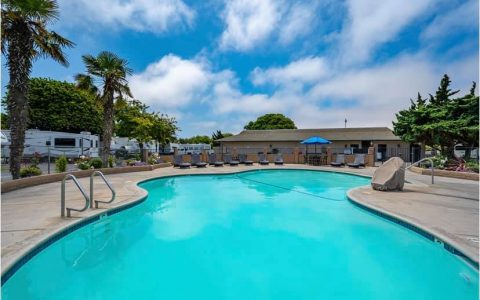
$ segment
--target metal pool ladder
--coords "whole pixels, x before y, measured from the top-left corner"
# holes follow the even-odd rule
[[[431,183],[434,184],[434,164],[432,159],[430,158],[424,158],[420,160],[411,164],[411,165],[406,168],[406,169],[410,169],[413,166],[420,163],[420,162],[424,161],[428,161],[430,162],[431,172]]]
[[[98,171],[95,171],[91,174],[90,179],[90,207],[93,208],[93,204],[95,201],[95,208],[98,208],[98,204],[100,203],[104,203],[106,204],[110,203],[114,201],[116,195],[115,191],[108,180],[106,178],[102,172]],[[93,188],[93,182],[95,175],[99,175],[103,180],[112,193],[112,198],[108,201],[102,201],[98,200],[94,201],[93,196],[94,189]]]
[[[61,186],[61,218],[65,217],[65,209],[67,213],[67,217],[71,217],[71,211],[83,212],[84,211],[90,206],[90,200],[85,191],[75,176],[71,174],[67,174],[62,181]],[[78,188],[82,194],[85,200],[85,206],[81,209],[69,208],[65,208],[65,188],[66,180],[68,179],[72,179],[75,184]]]

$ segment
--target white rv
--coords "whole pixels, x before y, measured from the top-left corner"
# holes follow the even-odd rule
[[[99,137],[88,132],[72,133],[49,131],[45,131],[34,129],[30,129],[25,132],[25,141],[24,156],[28,157],[31,156],[38,155],[43,157],[48,156],[49,151],[51,157],[58,157],[64,155],[69,158],[77,158],[81,156],[94,157],[99,157]],[[2,130],[2,134],[5,135],[8,140],[10,140],[10,130]],[[1,152],[5,157],[9,157],[9,151]],[[4,147],[2,142],[2,151],[9,146]]]
[[[209,153],[213,152],[212,151],[211,146],[210,144],[179,144],[178,150],[178,154],[200,154],[204,151],[206,151]]]
[[[112,137],[111,146],[111,151],[114,152],[121,149],[127,150],[130,153],[135,153],[140,151],[139,143],[138,143],[136,139],[130,139],[126,137]],[[143,148],[153,152],[153,151],[157,150],[156,149],[154,140],[149,142],[147,142],[143,143]]]

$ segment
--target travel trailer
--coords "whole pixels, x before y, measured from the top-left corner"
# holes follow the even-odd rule
[[[30,129],[25,132],[25,141],[24,156],[27,157],[37,156],[46,157],[50,151],[50,157],[58,157],[64,155],[69,158],[77,158],[81,156],[94,157],[99,157],[99,137],[88,132],[72,133],[49,131],[45,131],[34,129]],[[4,142],[2,137],[2,157],[9,158],[9,150],[7,145],[4,146]],[[10,140],[10,130],[2,130],[2,136],[4,135],[9,142]]]
[[[179,144],[178,150],[178,154],[200,154],[204,151],[206,151],[209,153],[213,152],[210,144]]]
[[[136,153],[140,151],[140,148],[138,143],[136,139],[130,139],[126,137],[113,137],[111,143],[111,148],[110,146],[112,153],[113,153],[118,150],[124,149],[125,150],[129,153]],[[154,152],[156,149],[154,140],[149,142],[145,142],[143,145],[144,149]]]

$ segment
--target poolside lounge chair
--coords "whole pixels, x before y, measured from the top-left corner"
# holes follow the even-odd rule
[[[284,161],[283,160],[282,154],[277,154],[277,155],[274,162],[275,165],[283,165]]]
[[[270,162],[266,159],[266,155],[262,153],[263,154],[260,154],[258,155],[259,159],[259,164],[262,165],[268,165],[269,163]]]
[[[199,154],[192,154],[192,165],[197,167],[198,168],[202,168],[207,166],[207,163],[201,161],[200,156]]]
[[[348,166],[351,167],[357,168],[361,167],[365,167],[365,154],[356,154],[355,157],[355,159],[353,163],[349,163]]]
[[[344,165],[345,163],[345,155],[343,154],[337,154],[336,156],[336,160],[335,162],[331,162],[330,165],[336,167],[340,167]]]
[[[247,155],[245,154],[239,154],[239,162],[242,164],[249,165],[253,165],[253,161],[249,160],[247,160]]]
[[[238,166],[239,162],[240,161],[232,160],[232,158],[231,154],[225,154],[224,157],[225,163],[230,165],[231,166]]]
[[[174,167],[180,167],[182,169],[186,168],[190,168],[191,165],[192,164],[183,162],[183,155],[175,155],[174,158]]]
[[[219,167],[224,165],[224,162],[220,161],[217,160],[216,155],[215,153],[211,153],[213,154],[209,154],[209,163],[210,165],[214,165],[215,167]]]

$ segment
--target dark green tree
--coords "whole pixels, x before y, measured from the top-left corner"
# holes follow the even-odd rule
[[[476,83],[474,82],[469,94],[459,98],[450,98],[459,92],[449,89],[450,79],[445,75],[442,80],[435,96],[431,95],[428,102],[421,98],[420,93],[415,101],[411,101],[411,105],[409,109],[403,110],[396,114],[397,120],[393,124],[395,134],[401,137],[404,141],[422,143],[440,151],[449,157],[453,157],[453,151],[455,144],[462,143],[474,146],[478,146],[479,117],[478,112],[479,98],[475,94]]]
[[[77,89],[74,84],[45,78],[33,78],[29,80],[28,98],[29,100],[28,120],[27,128],[32,129],[48,130],[77,133],[81,131],[89,131],[95,134],[101,134],[102,125],[102,110],[97,104],[95,97],[84,91]]]
[[[140,150],[142,151],[144,147],[144,143],[154,140],[158,143],[163,144],[167,143],[175,138],[176,132],[178,130],[175,119],[167,116],[148,112],[148,106],[137,100],[133,100],[125,103],[118,102],[115,118],[115,132],[117,136],[126,137],[132,139],[136,139],[139,144]]]
[[[49,31],[47,25],[58,18],[59,13],[57,1],[53,0],[4,0],[1,5],[1,36],[2,40],[1,49],[6,58],[6,63],[9,73],[7,104],[9,115],[9,127],[11,131],[10,158],[10,171],[14,180],[20,178],[20,166],[24,148],[25,134],[28,118],[28,82],[33,62],[36,58],[43,57],[51,58],[65,66],[69,65],[63,52],[63,48],[72,47],[74,43],[53,31]]]
[[[189,138],[181,138],[179,139],[179,143],[184,144],[211,144],[212,142],[211,138],[208,136],[197,135]]]
[[[246,126],[245,124],[244,129],[249,130],[255,130],[278,129],[295,129],[297,128],[292,120],[282,114],[275,114],[266,114],[257,118],[258,119],[254,121],[250,121]]]
[[[211,138],[212,142],[212,146],[216,147],[220,145],[220,143],[215,141],[226,137],[232,136],[234,134],[228,133],[223,133],[219,130],[215,131],[217,132],[212,133],[212,137]]]

